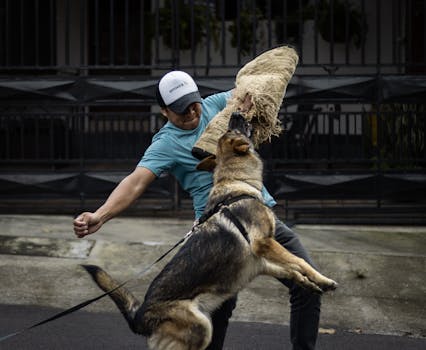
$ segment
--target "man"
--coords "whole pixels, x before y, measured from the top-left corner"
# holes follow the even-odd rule
[[[202,215],[213,180],[211,173],[196,170],[197,160],[191,153],[193,146],[205,129],[209,121],[226,106],[226,103],[232,92],[223,92],[201,99],[197,85],[187,73],[179,71],[173,71],[166,74],[159,82],[157,90],[157,99],[163,115],[168,121],[154,137],[151,143],[134,171],[120,182],[102,206],[92,213],[84,212],[74,220],[74,233],[80,238],[98,231],[104,223],[116,216],[131,205],[136,199],[140,197],[151,183],[164,172],[171,173],[192,197],[196,220]],[[320,297],[296,285],[291,281],[281,280],[290,289],[291,315],[290,326],[293,349],[314,349],[317,336],[320,310]],[[227,301],[212,315],[213,329],[213,337],[208,349],[222,349],[229,319],[236,304],[236,297]],[[295,234],[277,218],[276,240],[291,252],[312,264],[309,257]],[[264,187],[263,193],[265,204],[271,207],[276,204]],[[247,95],[245,100],[241,102],[241,111],[249,109],[251,98]]]

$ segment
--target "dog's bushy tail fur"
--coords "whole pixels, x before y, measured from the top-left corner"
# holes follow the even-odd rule
[[[127,321],[132,331],[136,333],[143,333],[139,328],[138,330],[135,320],[136,314],[141,305],[141,304],[133,294],[124,287],[116,288],[121,284],[115,280],[105,271],[101,268],[95,265],[81,265],[91,276],[97,285],[105,292],[113,290],[109,295],[123,315]]]

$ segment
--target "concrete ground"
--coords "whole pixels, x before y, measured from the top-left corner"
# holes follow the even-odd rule
[[[80,266],[85,263],[98,264],[122,281],[136,276],[183,236],[191,227],[191,220],[164,218],[117,218],[106,224],[98,233],[81,240],[75,238],[72,231],[72,216],[0,215],[0,304],[48,307],[65,309],[101,293]],[[297,225],[293,227],[317,264],[321,272],[339,282],[338,291],[324,294],[321,321],[322,332],[327,333],[337,329],[359,334],[380,334],[426,338],[426,227]],[[288,290],[272,278],[260,276],[239,294],[239,302],[231,321],[288,325],[289,317]],[[127,285],[142,298],[150,281],[159,272],[163,262]],[[109,299],[105,298],[85,308],[85,312],[118,312]]]

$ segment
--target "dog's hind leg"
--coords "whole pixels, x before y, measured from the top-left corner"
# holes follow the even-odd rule
[[[300,285],[320,293],[324,291],[337,289],[336,288],[338,284],[334,281],[324,276],[307,263],[306,261],[296,256],[283,247],[273,238],[256,239],[252,244],[252,248],[256,255],[265,259],[265,273],[278,278],[284,278],[291,279]]]
[[[135,321],[135,315],[141,304],[126,288],[121,287],[109,294],[109,295],[124,316],[133,332],[137,333],[141,333],[141,330],[139,330]],[[118,287],[119,283],[112,278],[108,273],[99,267],[94,265],[82,265],[91,276],[96,283],[104,292],[108,292]]]
[[[155,330],[148,340],[148,345],[150,349],[163,350],[204,350],[210,343],[212,335],[212,326],[210,318],[203,313],[190,301],[180,301],[170,306],[163,316],[168,320],[161,323]]]

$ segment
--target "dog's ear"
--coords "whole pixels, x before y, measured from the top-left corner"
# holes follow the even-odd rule
[[[241,155],[248,153],[248,152],[250,148],[250,144],[247,142],[238,142],[233,145],[233,149],[236,154]]]
[[[196,168],[198,170],[209,171],[213,171],[217,164],[216,161],[216,156],[214,155],[212,155],[205,158],[201,161],[198,164]]]

